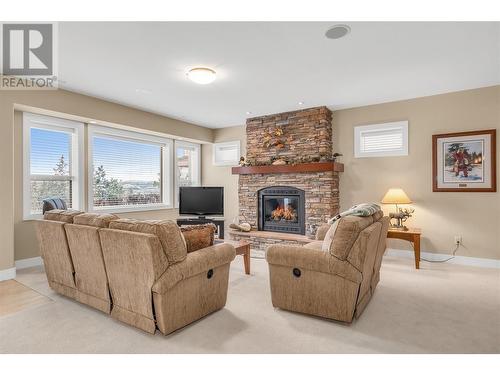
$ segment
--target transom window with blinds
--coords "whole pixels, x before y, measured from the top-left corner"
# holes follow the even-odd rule
[[[369,125],[363,126],[356,126],[354,129],[354,152],[356,158],[369,157],[403,156],[408,154],[408,121],[395,122]]]

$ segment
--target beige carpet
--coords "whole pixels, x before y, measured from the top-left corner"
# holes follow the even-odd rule
[[[372,300],[360,320],[351,325],[347,325],[307,316],[274,309],[270,301],[266,261],[252,259],[252,276],[244,276],[241,256],[232,265],[228,302],[225,308],[167,337],[160,334],[150,335],[113,320],[109,316],[54,293],[50,290],[41,267],[19,271],[17,280],[50,298],[50,302],[0,318],[0,352],[5,353],[500,353],[500,271],[447,264],[422,263],[422,270],[415,270],[411,259],[385,257],[382,270],[382,279]]]

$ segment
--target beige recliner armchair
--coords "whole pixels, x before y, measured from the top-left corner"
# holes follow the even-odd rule
[[[303,247],[288,245],[273,245],[268,248],[266,256],[269,265],[272,303],[274,307],[351,323],[354,317],[358,318],[366,307],[379,281],[379,273],[383,255],[386,247],[386,241],[389,219],[380,211],[371,216],[365,217],[348,216],[340,219],[333,238],[324,238],[330,225],[324,225],[318,230],[316,240]]]

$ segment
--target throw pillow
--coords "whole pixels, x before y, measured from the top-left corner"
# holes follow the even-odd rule
[[[214,245],[214,240],[216,228],[215,225],[210,223],[211,224],[207,224],[186,226],[181,227],[181,231],[183,235],[185,240],[188,253],[204,248]]]

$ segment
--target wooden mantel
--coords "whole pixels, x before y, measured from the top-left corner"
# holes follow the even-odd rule
[[[311,163],[306,163],[291,165],[275,165],[255,166],[233,167],[232,170],[232,174],[261,174],[284,173],[295,173],[318,172],[333,171],[340,172],[344,172],[344,166],[342,163],[332,162],[315,162]]]

